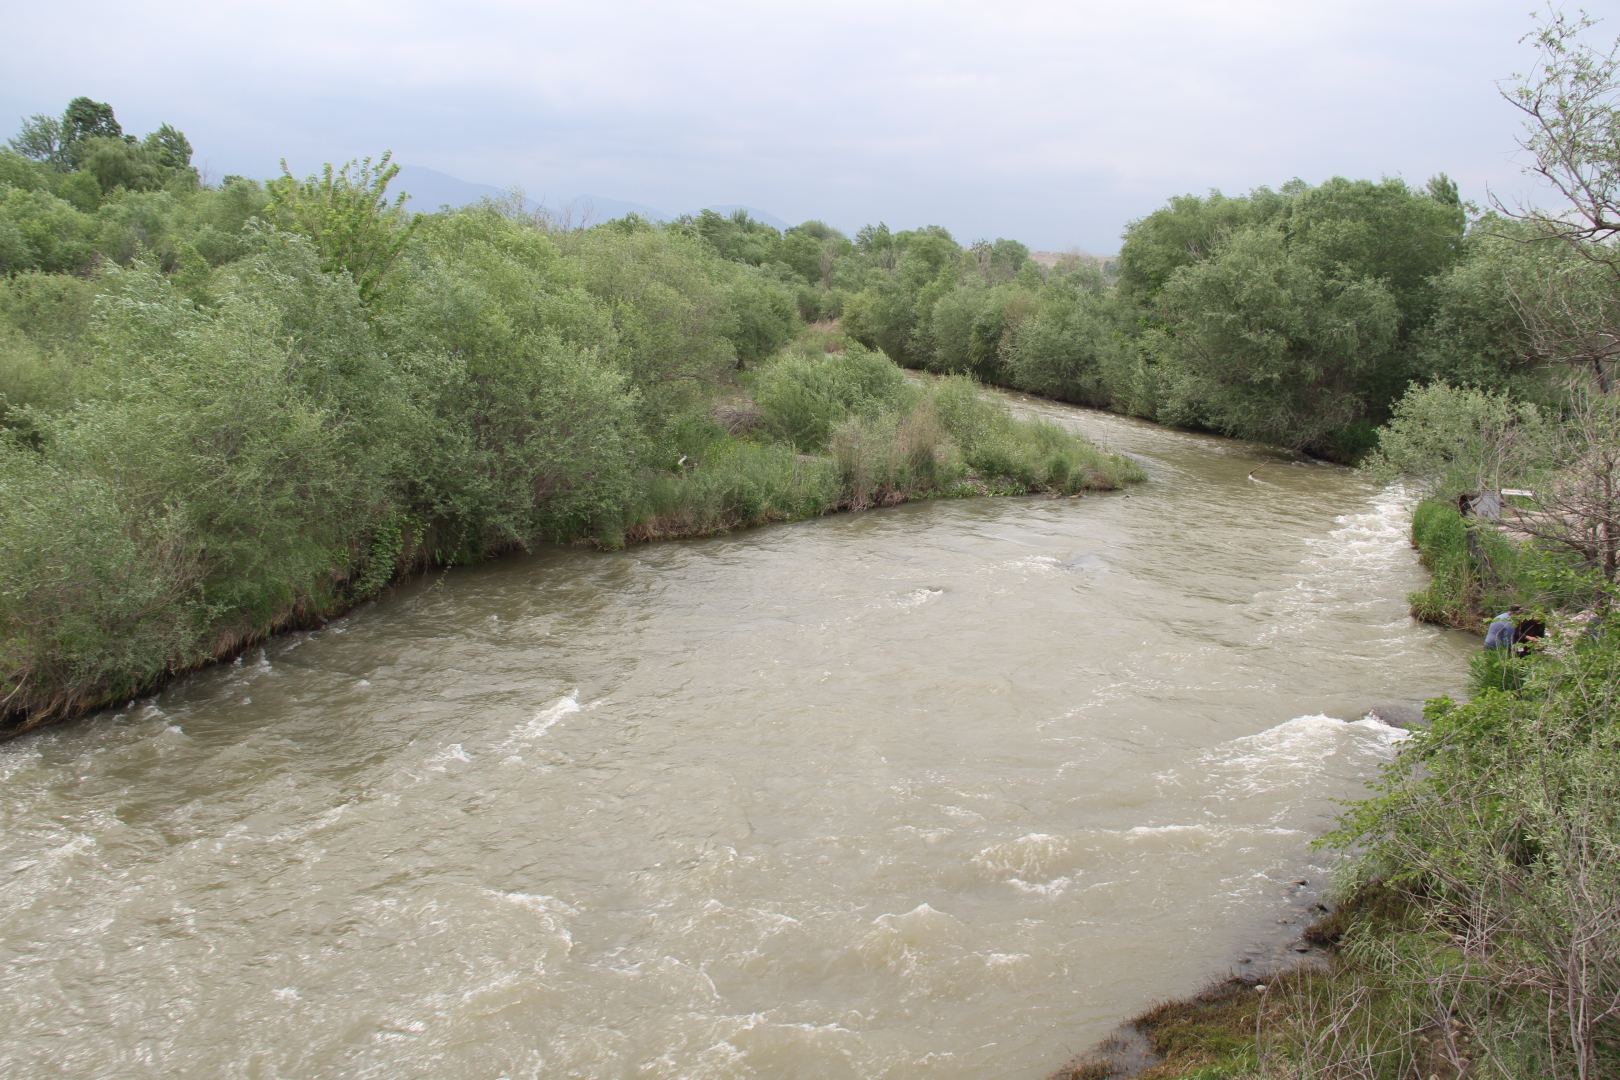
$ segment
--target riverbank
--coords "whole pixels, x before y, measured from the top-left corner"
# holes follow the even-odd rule
[[[965,378],[915,386],[886,358],[827,332],[811,330],[793,346],[751,371],[707,417],[686,423],[682,453],[672,470],[641,470],[619,513],[573,541],[608,549],[636,543],[704,537],[741,529],[929,499],[1032,495],[1065,496],[1116,489],[1143,479],[1139,466],[1054,425],[1016,419]],[[152,692],[175,679],[236,656],[278,634],[320,626],[378,595],[383,588],[423,573],[530,548],[532,541],[504,543],[445,558],[443,523],[394,530],[380,539],[382,557],[339,571],[260,618],[216,619],[205,634],[140,669],[108,657],[101,672],[87,672],[52,654],[53,638],[13,641],[8,662],[0,740]],[[69,607],[56,613],[59,620],[94,619],[90,612]],[[48,587],[49,577],[37,572],[30,584]],[[117,627],[91,630],[103,639]]]
[[[1195,1076],[1201,1080],[1258,1075],[1268,1025],[1274,1029],[1282,1014],[1281,1001],[1296,998],[1313,984],[1331,975],[1348,910],[1331,908],[1328,882],[1299,878],[1284,887],[1283,914],[1276,917],[1276,932],[1259,938],[1235,956],[1226,974],[1217,975],[1194,994],[1161,1000],[1121,1023],[1109,1036],[1050,1075],[1049,1080],[1179,1080]]]
[[[1232,956],[1229,966],[1193,994],[1159,1000],[1118,1025],[1111,1034],[1052,1074],[1048,1080],[1178,1080],[1185,1077],[1216,1078],[1257,1075],[1267,1023],[1276,1024],[1283,1000],[1297,997],[1305,988],[1331,974],[1346,924],[1355,917],[1356,904],[1335,905],[1330,875],[1294,878],[1281,886],[1278,912],[1266,931]],[[1422,726],[1422,702],[1388,702],[1371,707],[1366,716],[1394,727],[1411,730]]]
[[[1060,1074],[1063,1078],[1285,1077],[1318,1075],[1492,1077],[1612,1075],[1620,1065],[1620,884],[1613,857],[1620,845],[1612,809],[1620,795],[1620,724],[1614,704],[1620,700],[1620,619],[1610,613],[1553,620],[1547,641],[1522,656],[1509,653],[1475,665],[1471,701],[1433,700],[1424,709],[1430,723],[1404,744],[1373,795],[1350,806],[1327,843],[1347,854],[1335,877],[1343,903],[1308,930],[1301,944],[1326,949],[1323,961],[1286,969],[1273,976],[1238,975],[1189,998],[1159,1005],[1128,1022],[1122,1033]]]

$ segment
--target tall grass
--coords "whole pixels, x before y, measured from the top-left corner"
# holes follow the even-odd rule
[[[954,491],[967,471],[958,451],[945,430],[930,399],[925,397],[908,409],[874,417],[852,416],[834,430],[831,449],[842,483],[842,506],[853,511]]]
[[[1085,490],[1113,490],[1145,478],[1139,466],[1125,457],[1104,452],[1076,434],[1052,422],[1015,419],[1005,407],[981,395],[977,384],[967,377],[957,376],[941,380],[932,389],[932,404],[944,428],[959,445],[966,465],[982,478],[1012,485],[1017,491],[1073,494]]]
[[[1526,560],[1527,553],[1487,523],[1463,518],[1454,505],[1442,500],[1423,500],[1414,511],[1411,539],[1431,577],[1429,585],[1409,597],[1412,614],[1422,620],[1461,629],[1478,630],[1482,617],[1527,598],[1534,590]]]
[[[836,468],[828,459],[801,455],[788,446],[727,439],[712,445],[701,461],[689,470],[655,475],[646,482],[623,539],[634,541],[703,535],[764,524],[816,516],[836,508],[840,502],[840,483]]]

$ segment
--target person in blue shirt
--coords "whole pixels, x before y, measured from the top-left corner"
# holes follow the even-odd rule
[[[1507,611],[1500,613],[1492,620],[1487,629],[1484,642],[1484,649],[1509,649],[1514,642],[1515,626],[1515,617],[1521,609],[1519,605],[1514,605]]]

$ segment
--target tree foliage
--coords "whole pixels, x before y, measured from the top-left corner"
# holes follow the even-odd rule
[[[276,226],[306,235],[314,241],[326,271],[348,271],[365,299],[379,288],[402,251],[416,225],[417,218],[403,209],[407,196],[402,193],[390,202],[385,191],[400,169],[391,162],[391,152],[384,152],[374,165],[370,157],[335,168],[327,163],[319,175],[295,180],[283,159],[281,177],[268,183],[267,216]]]
[[[1553,433],[1546,417],[1534,404],[1515,400],[1506,394],[1438,382],[1411,389],[1396,406],[1393,417],[1378,431],[1378,445],[1365,464],[1371,472],[1383,479],[1409,481],[1418,492],[1448,500],[1462,493],[1477,493],[1530,483],[1549,455]]]
[[[1230,434],[1294,448],[1323,448],[1330,436],[1368,414],[1370,386],[1398,343],[1399,307],[1388,286],[1378,279],[1348,274],[1341,267],[1322,267],[1309,254],[1291,250],[1285,234],[1272,227],[1255,227],[1231,235],[1208,260],[1178,269],[1160,294],[1160,311],[1171,334],[1169,351],[1163,358],[1168,389],[1163,415],[1170,420],[1207,425]]]
[[[1595,24],[1590,17],[1551,12],[1543,26],[1529,36],[1538,51],[1537,64],[1503,95],[1524,115],[1525,133],[1519,144],[1531,157],[1530,171],[1547,181],[1565,203],[1550,209],[1499,205],[1504,213],[1530,223],[1536,234],[1564,244],[1581,259],[1592,264],[1600,279],[1594,290],[1576,273],[1517,297],[1517,309],[1544,356],[1585,369],[1604,394],[1613,388],[1612,366],[1620,356],[1620,257],[1614,242],[1620,231],[1620,38],[1603,49],[1582,38]]]

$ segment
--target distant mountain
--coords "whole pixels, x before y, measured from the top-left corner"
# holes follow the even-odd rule
[[[470,205],[486,198],[500,200],[510,197],[512,191],[490,185],[471,182],[425,167],[403,164],[391,187],[392,191],[410,195],[409,208],[418,212],[433,212],[445,206],[456,208]],[[531,212],[540,208],[533,199],[524,198],[524,207]]]

